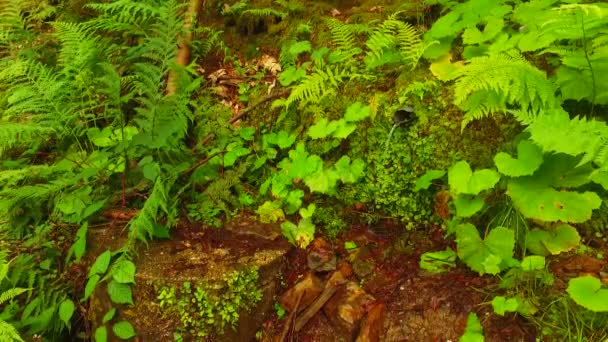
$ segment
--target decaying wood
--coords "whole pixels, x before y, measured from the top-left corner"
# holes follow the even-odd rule
[[[301,292],[299,296],[294,309],[289,315],[282,332],[279,342],[284,342],[287,336],[295,318],[295,316],[297,312],[301,301],[304,294],[304,292]]]
[[[296,332],[300,331],[315,314],[322,309],[322,308],[336,292],[339,286],[345,284],[347,280],[339,269],[332,274],[327,282],[323,291],[319,296],[297,319],[295,325],[295,330]]]
[[[193,27],[196,25],[197,18],[203,4],[203,0],[190,0],[189,6],[185,14],[185,21],[183,27],[186,36],[180,40],[176,59],[177,65],[186,66],[190,63],[191,53],[191,47],[190,45],[194,37]],[[176,78],[177,76],[174,70],[169,73],[167,84],[167,95],[175,94],[177,90]]]

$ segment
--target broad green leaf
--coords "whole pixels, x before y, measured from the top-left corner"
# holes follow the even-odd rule
[[[467,320],[467,324],[466,325],[464,334],[460,337],[459,342],[484,342],[483,330],[480,321],[475,313],[469,313]]]
[[[596,312],[608,312],[608,288],[602,288],[602,283],[599,279],[592,276],[584,276],[582,277],[578,277],[570,280],[568,286],[567,291],[571,298],[578,304],[589,310]]]
[[[235,164],[236,160],[241,157],[249,154],[250,153],[250,149],[240,146],[238,146],[227,152],[224,156],[224,166],[227,167],[231,166]]]
[[[605,189],[603,190],[608,190],[608,173],[607,171],[603,171],[595,170],[590,176],[590,180],[595,183],[600,185]]]
[[[529,231],[526,240],[526,246],[532,253],[546,256],[551,254],[556,255],[576,248],[580,243],[580,236],[575,228],[567,224],[561,224],[554,228],[544,229],[533,229]]]
[[[454,198],[454,203],[456,210],[456,214],[458,217],[467,218],[472,216],[476,213],[480,211],[483,207],[485,203],[484,198],[480,196],[475,196],[460,194]]]
[[[303,143],[298,143],[295,149],[291,150],[289,153],[289,157],[291,161],[284,159],[279,165],[292,180],[297,178],[301,179],[314,173],[323,168],[323,162],[319,156],[315,155],[309,155]]]
[[[304,68],[298,68],[294,66],[289,66],[284,71],[279,74],[278,79],[282,86],[288,86],[293,83],[298,81],[306,77],[307,73]]]
[[[312,216],[314,213],[316,209],[316,205],[313,203],[311,204],[309,204],[307,208],[301,208],[299,211],[300,216],[305,219],[312,218]]]
[[[100,279],[99,275],[96,274],[91,277],[90,276],[85,286],[83,301],[86,301],[92,294],[95,289],[96,286]]]
[[[505,268],[508,263],[512,258],[515,241],[513,231],[502,227],[493,228],[484,240],[482,240],[476,227],[469,223],[465,224],[461,224],[456,227],[456,235],[457,251],[459,258],[475,271],[481,274],[488,273],[495,274],[499,271]]]
[[[273,223],[285,218],[285,216],[280,203],[272,201],[266,201],[255,211],[260,217],[260,222],[265,223]]]
[[[552,188],[537,184],[533,178],[523,178],[521,179],[514,179],[509,182],[507,189],[507,193],[513,202],[516,209],[520,211],[523,216],[527,218],[551,222],[557,221],[577,223],[581,223],[590,219],[593,210],[599,208],[602,202],[599,196],[593,192],[586,192],[582,193],[570,191],[558,191]]]
[[[240,128],[238,132],[240,137],[245,140],[247,141],[251,141],[254,140],[254,135],[256,131],[257,130],[253,127],[247,127],[243,128]]]
[[[104,324],[112,320],[114,317],[116,313],[116,308],[112,308],[103,316],[102,323]]]
[[[517,298],[506,298],[502,296],[495,296],[491,303],[495,313],[503,317],[506,312],[518,312],[519,302]]]
[[[101,326],[97,328],[96,329],[94,333],[95,342],[107,342],[107,329],[105,326]]]
[[[118,260],[114,265],[112,269],[112,276],[114,280],[120,283],[135,283],[135,272],[136,268],[134,263],[127,259],[123,257]]]
[[[296,134],[290,134],[287,132],[282,130],[277,133],[276,138],[276,144],[279,148],[284,149],[288,148],[288,147],[292,146],[296,139]]]
[[[66,299],[60,304],[59,309],[59,315],[60,319],[64,322],[66,326],[70,327],[69,322],[74,312],[75,308],[75,306],[72,300],[68,299]]]
[[[500,175],[496,172],[488,169],[480,170],[473,172],[466,161],[461,161],[454,164],[448,171],[448,181],[451,191],[454,195],[463,194],[478,195],[481,191],[493,188],[500,179]]]
[[[541,270],[545,268],[545,256],[533,255],[531,256],[527,256],[523,258],[520,265],[522,270],[526,272]]]
[[[308,131],[308,135],[313,139],[318,139],[325,138],[329,136],[337,130],[338,126],[338,121],[333,121],[329,122],[328,118],[323,118],[310,127]]]
[[[133,304],[132,292],[130,285],[126,284],[120,283],[114,280],[113,280],[108,283],[107,287],[107,291],[113,303],[120,304]]]
[[[442,178],[446,173],[445,171],[441,170],[429,170],[423,175],[417,179],[415,186],[414,191],[419,191],[423,189],[427,189],[431,185],[434,180]]]
[[[340,158],[334,165],[334,167],[336,174],[342,182],[350,184],[354,183],[364,174],[365,166],[365,162],[360,159],[356,159],[351,162],[349,157],[345,155]]]
[[[289,242],[301,248],[306,248],[311,241],[313,240],[315,231],[315,226],[310,218],[303,218],[297,226],[289,221],[283,222],[281,225],[282,232]]]
[[[516,159],[512,158],[509,154],[503,152],[499,153],[495,156],[494,161],[499,172],[508,176],[515,177],[531,175],[540,167],[543,161],[543,157],[541,149],[530,141],[522,140],[518,145],[517,149],[518,151],[518,158]]]
[[[363,120],[371,115],[371,108],[359,102],[355,102],[348,107],[344,116],[344,119],[348,122],[355,122]]]
[[[456,266],[455,262],[456,260],[456,254],[451,248],[447,248],[447,249],[443,251],[433,252],[427,252],[422,254],[419,264],[420,268],[431,272],[436,273],[446,272],[448,269]]]
[[[125,321],[122,321],[115,324],[114,324],[112,329],[115,335],[120,338],[125,340],[133,337],[137,335],[136,334],[135,331],[133,327],[129,322]]]
[[[111,259],[112,253],[108,250],[106,250],[106,251],[99,255],[91,267],[89,271],[88,277],[90,278],[92,275],[97,274],[104,274],[107,270],[109,266]]]
[[[344,139],[348,137],[350,134],[354,132],[356,128],[356,124],[347,122],[344,120],[338,120],[336,130],[332,133],[333,137],[340,139]]]
[[[304,191],[297,189],[295,190],[289,191],[289,192],[286,198],[284,198],[285,206],[285,212],[290,215],[296,212],[301,207],[302,203],[302,199],[304,196]]]
[[[332,170],[328,170],[320,169],[315,173],[311,175],[304,178],[304,182],[309,188],[311,192],[317,192],[325,194],[332,193],[335,189],[338,178],[336,172]]]

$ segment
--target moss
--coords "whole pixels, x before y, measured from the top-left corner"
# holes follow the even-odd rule
[[[193,284],[189,282],[184,282],[181,287],[161,285],[155,286],[156,298],[160,308],[165,316],[178,316],[181,327],[179,333],[187,333],[197,337],[203,337],[212,334],[223,334],[226,327],[235,327],[243,310],[249,310],[257,304],[262,298],[262,293],[258,286],[259,275],[257,268],[249,268],[241,271],[235,271],[229,274],[220,282],[213,285],[202,283]]]

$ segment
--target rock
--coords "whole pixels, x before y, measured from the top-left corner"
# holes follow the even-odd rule
[[[234,328],[229,323],[221,333],[215,326],[193,328],[192,333],[200,333],[204,330],[212,341],[251,341],[262,324],[271,316],[282,273],[286,265],[286,253],[292,247],[284,240],[268,241],[249,234],[240,234],[227,230],[206,230],[193,233],[189,228],[174,232],[174,240],[156,241],[150,242],[147,247],[142,245],[138,252],[138,257],[134,259],[137,271],[132,289],[134,305],[114,305],[109,301],[106,283],[99,283],[90,301],[91,321],[95,328],[102,325],[101,319],[110,308],[116,307],[118,311],[114,321],[127,320],[133,325],[140,341],[173,341],[173,332],[180,330],[183,324],[178,313],[166,308],[161,309],[158,297],[161,288],[175,289],[179,298],[194,300],[194,293],[186,298],[184,283],[190,283],[193,289],[204,289],[209,299],[200,300],[199,303],[212,303],[215,322],[222,320],[218,310],[229,310],[232,317],[237,317]],[[124,244],[124,239],[117,239],[111,243],[104,244],[104,236],[94,237],[90,244],[115,250]],[[230,311],[241,302],[255,303],[248,309],[239,309],[235,312]],[[186,330],[182,334],[185,341],[202,340]],[[121,341],[111,333],[111,323],[106,325],[109,332],[108,341]],[[252,301],[248,297],[253,287],[258,298]],[[192,318],[196,324],[204,321],[195,314]],[[234,306],[225,306],[226,301],[234,300]],[[255,277],[246,278],[249,271],[255,272]],[[199,312],[194,306],[192,312]]]
[[[345,286],[341,287],[333,297],[328,301],[323,310],[330,321],[338,330],[350,340],[354,340],[359,329],[360,322],[367,312],[376,302],[375,298],[365,292],[356,282],[350,281]]]
[[[361,324],[360,332],[357,338],[356,342],[379,342],[381,333],[382,333],[386,309],[386,306],[382,303],[377,303],[370,309],[365,318]]]
[[[300,296],[303,296],[298,307],[298,311],[301,311],[310,305],[318,296],[323,290],[323,284],[321,280],[311,272],[308,272],[303,278],[281,296],[280,301],[281,305],[289,312],[292,312],[295,308]]]
[[[336,269],[337,258],[335,252],[333,248],[329,242],[322,238],[315,238],[310,244],[307,249],[307,258],[308,266],[311,270],[315,271],[320,272],[332,271]]]

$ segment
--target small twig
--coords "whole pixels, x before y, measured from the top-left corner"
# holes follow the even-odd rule
[[[206,158],[200,161],[196,164],[187,170],[186,170],[184,174],[188,174],[192,172],[198,168],[202,166],[208,162],[215,157],[219,155],[225,151],[219,151],[214,153],[213,153]]]
[[[299,307],[300,302],[304,295],[305,291],[302,291],[298,297],[295,307],[292,311],[288,317],[282,332],[279,342],[284,342],[290,330],[290,328],[295,320],[295,317]]]

